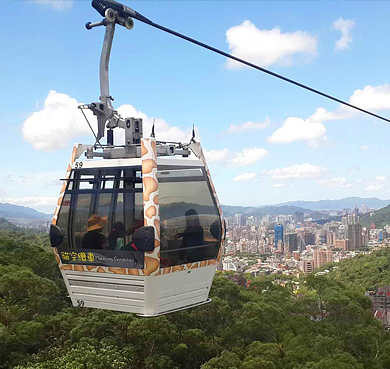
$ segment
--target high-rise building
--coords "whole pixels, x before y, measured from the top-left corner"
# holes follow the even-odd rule
[[[327,242],[326,242],[328,246],[333,247],[335,244],[336,237],[336,233],[334,232],[329,232],[327,235]]]
[[[279,239],[277,245],[277,251],[283,254],[284,254],[284,250],[285,252],[283,241]]]
[[[275,233],[274,237],[275,247],[278,247],[278,242],[280,239],[282,243],[283,241],[283,225],[275,225],[274,228],[274,233]]]
[[[342,222],[342,225],[346,226],[347,224],[347,217],[343,216],[342,219],[341,224]]]
[[[300,270],[301,270],[306,273],[311,273],[314,269],[314,262],[313,260],[309,260],[305,259],[300,261]]]
[[[234,217],[234,224],[241,226],[242,220],[242,214],[235,214]]]
[[[313,253],[314,265],[315,268],[318,268],[323,266],[324,265],[333,261],[333,255],[332,251],[327,249],[319,248],[320,249],[315,249]]]
[[[362,227],[360,224],[354,223],[356,224],[349,224],[347,230],[347,238],[349,241],[349,250],[354,250],[363,246],[362,237]]]
[[[307,232],[303,234],[303,238],[306,246],[309,245],[315,245],[315,234],[308,232]]]
[[[318,233],[317,231],[317,241],[319,245],[322,245],[327,243],[327,233],[325,229],[321,229]]]
[[[298,212],[298,211],[294,213],[294,222],[297,223],[303,223],[304,221],[304,213],[302,212]]]
[[[349,240],[347,239],[344,239],[340,240],[335,240],[335,244],[334,248],[337,249],[345,251],[348,251],[349,249]]]
[[[284,237],[284,248],[286,252],[290,252],[291,253],[294,251],[298,250],[298,238],[296,233],[291,233],[289,234],[285,234]]]

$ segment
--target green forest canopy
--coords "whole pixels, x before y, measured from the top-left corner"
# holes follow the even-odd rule
[[[370,302],[364,295],[364,287],[375,285],[375,280],[386,282],[385,270],[390,260],[390,250],[383,250],[371,255],[359,257],[341,263],[339,268],[328,276],[309,275],[299,281],[302,287],[296,294],[288,283],[285,287],[273,283],[270,277],[258,278],[252,282],[250,289],[240,288],[220,274],[216,275],[211,292],[212,303],[200,307],[155,318],[139,318],[132,314],[71,307],[62,280],[45,235],[0,232],[0,369],[136,369],[327,369],[384,369],[390,367],[390,335],[370,313]],[[380,266],[374,269],[377,256]]]
[[[375,211],[374,213],[367,213],[361,216],[360,219],[362,225],[366,227],[370,227],[373,224],[375,224],[376,228],[383,228],[385,225],[390,224],[390,205]]]

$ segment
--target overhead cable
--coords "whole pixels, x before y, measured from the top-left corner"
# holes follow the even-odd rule
[[[292,84],[334,101],[359,111],[390,123],[390,119],[386,118],[347,102],[330,95],[281,75],[259,66],[242,59],[209,45],[187,36],[151,21],[140,14],[136,12],[132,17],[144,23],[168,33],[204,48],[250,67],[268,74]]]

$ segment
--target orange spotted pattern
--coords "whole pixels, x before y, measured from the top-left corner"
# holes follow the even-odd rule
[[[142,155],[141,159],[142,163],[143,192],[144,214],[144,226],[153,226],[155,233],[155,247],[152,252],[148,252],[145,256],[145,267],[143,271],[144,275],[153,276],[159,273],[160,269],[160,260],[159,256],[160,248],[160,221],[159,206],[158,189],[157,166],[157,159],[156,142],[154,138],[143,138],[141,141],[141,151]]]
[[[69,165],[68,165],[65,177],[65,180],[61,189],[59,197],[53,217],[52,224],[57,224],[57,220],[62,203],[64,195],[70,176],[71,168],[76,159],[77,151],[79,144],[75,144],[73,148]]]

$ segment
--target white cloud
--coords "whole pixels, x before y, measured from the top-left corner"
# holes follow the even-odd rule
[[[355,90],[349,99],[349,103],[363,109],[372,111],[385,110],[390,109],[390,85],[386,84],[376,86],[367,85],[362,89]],[[351,119],[358,116],[359,112],[356,110],[340,104],[334,111],[330,112],[321,107],[317,109],[313,115],[307,119],[311,122],[317,122],[321,123],[327,121],[344,120]],[[363,145],[360,150],[364,150],[363,147],[368,145]]]
[[[386,181],[386,176],[376,176],[375,179],[377,181],[383,182]]]
[[[31,114],[24,122],[22,128],[22,132],[25,140],[31,143],[34,149],[49,152],[53,152],[68,146],[69,142],[88,135],[90,139],[88,143],[93,143],[93,136],[82,114],[78,108],[79,102],[75,99],[67,95],[51,90],[46,98],[42,109]],[[175,126],[170,126],[164,119],[155,118],[155,131],[157,139],[163,141],[172,141],[189,142],[191,135],[191,127],[187,127],[186,132]],[[134,117],[143,119],[143,129],[144,137],[148,137],[151,131],[154,118],[148,116],[142,112],[137,110],[131,105],[122,105],[117,110],[122,117]],[[124,130],[120,128],[114,129],[115,135],[115,144],[124,144]],[[95,118],[90,110],[84,110],[96,134],[97,130],[96,116]],[[199,133],[196,129],[196,137],[199,138]]]
[[[311,122],[307,119],[305,120],[301,118],[289,117],[285,122],[282,127],[278,129],[269,137],[268,136],[268,141],[272,143],[289,143],[299,141],[305,141],[311,146],[318,146],[319,143],[326,141],[326,130],[325,126],[321,123],[315,123]]]
[[[149,117],[141,111],[137,111],[133,105],[127,104],[121,106],[117,109],[119,114],[124,118],[127,117],[143,118],[143,137],[149,137],[152,130],[153,121],[155,121],[155,131],[156,139],[162,141],[166,141],[189,142],[191,138],[192,134],[192,127],[187,127],[185,131],[180,128],[176,126],[170,126],[164,119],[160,118]],[[115,138],[116,142],[121,144],[124,143],[124,129],[116,128],[115,131],[116,136]],[[199,132],[195,126],[195,132],[197,140],[201,141],[201,137]]]
[[[246,131],[253,131],[263,129],[269,126],[270,124],[270,120],[268,116],[267,116],[263,122],[254,122],[250,121],[246,122],[241,125],[231,124],[228,129],[229,134],[230,133],[236,133]]]
[[[350,119],[352,117],[356,114],[355,110],[354,110],[343,105],[341,105],[332,112],[329,112],[325,109],[321,107],[317,109],[313,115],[308,118],[309,121],[313,123],[319,122],[320,123],[327,121],[340,120]]]
[[[354,186],[350,183],[346,183],[347,181],[345,177],[333,177],[335,178],[325,179],[324,179],[317,181],[317,184],[321,186],[327,186],[343,188],[349,188]]]
[[[361,89],[356,89],[350,98],[349,102],[354,105],[367,110],[383,110],[390,109],[390,85],[386,84],[376,86],[372,86],[368,85]]]
[[[229,166],[246,166],[252,164],[265,157],[269,155],[268,151],[262,148],[252,148],[250,149],[246,149],[240,152],[233,153],[232,156],[229,161]]]
[[[262,174],[270,175],[272,179],[281,179],[302,178],[311,178],[321,176],[327,174],[328,172],[327,168],[322,167],[313,165],[306,163],[298,164],[283,168],[279,168],[272,170],[263,171]]]
[[[229,166],[232,167],[246,166],[252,164],[265,157],[269,155],[268,151],[262,148],[254,148],[246,149],[242,151],[235,152],[231,152],[226,148],[220,150],[204,150],[207,162],[211,163],[214,162],[220,162]]]
[[[368,145],[361,145],[360,148],[361,151],[365,151],[369,149],[371,147]]]
[[[256,175],[256,173],[243,173],[245,174],[235,176],[233,179],[235,181],[240,181],[253,179]]]
[[[33,0],[34,2],[39,3],[44,5],[49,6],[55,9],[60,10],[64,10],[69,9],[71,8],[73,4],[73,0]]]
[[[356,180],[355,179],[355,183],[360,183],[364,180],[361,178]]]
[[[342,18],[340,18],[333,22],[332,27],[332,28],[336,30],[341,31],[341,37],[335,44],[335,49],[338,50],[347,50],[352,42],[351,29],[355,26],[355,22],[352,20],[345,20]]]
[[[31,143],[34,149],[41,150],[48,152],[53,152],[59,149],[65,148],[68,144],[70,140],[79,136],[84,136],[91,133],[90,129],[84,119],[78,108],[79,104],[76,99],[72,98],[66,94],[58,93],[52,89],[46,98],[42,109],[30,115],[23,123],[22,132],[25,140]],[[95,122],[91,112],[86,112],[91,123]],[[93,125],[96,133],[96,122]]]
[[[204,155],[205,153],[206,160],[208,163],[222,161],[227,158],[229,151],[227,148],[225,148],[221,150],[204,150]]]
[[[377,191],[382,189],[384,185],[385,184],[369,184],[371,185],[367,186],[365,190],[368,191]]]
[[[280,188],[284,186],[284,184],[280,183],[276,183],[278,184],[273,184],[272,187],[276,188]]]
[[[324,186],[336,186],[338,187],[345,184],[347,180],[346,179],[345,177],[334,177],[336,178],[324,179],[320,180],[316,183],[319,185]]]
[[[238,57],[256,64],[266,67],[274,64],[287,65],[291,64],[298,59],[305,62],[312,60],[317,56],[317,38],[304,31],[288,32],[283,33],[280,29],[276,27],[270,30],[259,29],[252,23],[248,19],[240,25],[232,27],[226,31],[226,38],[231,54]],[[227,62],[227,67],[231,69],[243,67],[241,63],[228,59]]]

